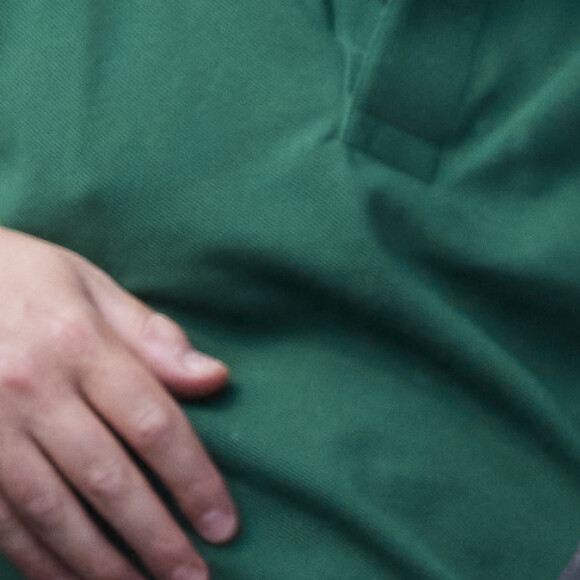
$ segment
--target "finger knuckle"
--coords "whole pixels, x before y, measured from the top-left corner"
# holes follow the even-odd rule
[[[135,445],[141,449],[150,447],[161,441],[166,439],[172,427],[172,421],[168,412],[158,405],[152,405],[141,408],[136,412],[134,420],[134,431]]]
[[[57,492],[53,490],[40,487],[35,487],[25,491],[20,499],[17,503],[22,511],[25,518],[41,529],[53,529],[60,526],[64,522],[66,512],[63,497]]]
[[[8,356],[0,358],[0,384],[2,388],[10,392],[20,395],[31,395],[37,392],[38,383],[32,363],[23,355],[21,356]]]
[[[94,331],[87,317],[80,313],[73,311],[59,313],[50,317],[47,323],[47,331],[46,340],[50,349],[58,356],[65,357],[69,360],[72,358],[77,360],[82,359],[91,353],[93,343],[92,338]]]
[[[110,461],[108,462],[100,463],[90,466],[87,470],[86,482],[87,492],[94,498],[110,501],[123,496],[128,484],[128,479],[127,470],[121,461]]]
[[[187,341],[184,333],[177,323],[167,316],[158,312],[147,311],[141,311],[142,318],[141,327],[141,332],[144,339],[148,341],[163,342],[171,344],[181,344]]]

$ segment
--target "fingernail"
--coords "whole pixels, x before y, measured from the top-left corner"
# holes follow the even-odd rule
[[[200,526],[203,537],[208,541],[214,543],[220,543],[229,540],[234,534],[237,528],[237,522],[236,518],[233,514],[219,510],[212,510],[205,514],[201,519]]]
[[[173,571],[171,576],[171,580],[208,580],[209,576],[207,570],[195,567],[189,566],[182,566]]]
[[[222,373],[227,370],[226,365],[220,361],[206,355],[197,351],[188,351],[183,357],[182,361],[184,366],[191,375],[198,376],[205,376],[217,373]]]

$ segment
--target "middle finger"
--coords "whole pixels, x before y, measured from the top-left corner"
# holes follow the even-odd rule
[[[78,491],[136,552],[156,578],[205,579],[207,575],[206,565],[193,548],[185,534],[178,526],[139,470],[110,431],[94,413],[79,400],[76,404],[61,406],[54,417],[36,433],[37,440],[63,474]],[[70,432],[79,434],[75,439],[70,437]]]
[[[58,559],[69,565],[80,577],[119,578],[142,580],[141,576],[127,563],[101,535],[97,527],[90,519],[72,492],[38,447],[29,438],[13,442],[12,453],[4,455],[2,463],[2,490],[16,517],[12,542],[19,541],[20,547],[4,543],[3,548],[19,563],[22,558],[20,553],[24,544],[30,551],[28,559],[24,558],[25,569],[31,573],[33,551],[42,560],[46,572],[50,567],[54,568]]]

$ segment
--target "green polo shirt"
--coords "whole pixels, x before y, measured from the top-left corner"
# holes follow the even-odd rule
[[[216,548],[197,541],[217,580],[543,580],[556,578],[580,539],[580,67],[580,4],[575,0],[389,0],[195,0],[61,0],[4,0],[0,8],[0,224],[60,244],[85,255],[131,292],[181,323],[195,345],[229,363],[233,385],[222,399],[183,405],[226,477],[243,516],[243,534],[232,546]],[[22,578],[0,557],[1,580]]]

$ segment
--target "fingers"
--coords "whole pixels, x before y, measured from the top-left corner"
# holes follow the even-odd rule
[[[163,386],[170,386],[175,393],[193,396],[217,390],[228,377],[225,366],[192,350],[183,331],[168,318],[158,315],[117,286],[108,276],[74,253],[41,244],[32,238],[18,238],[12,245],[7,238],[0,260],[10,274],[0,289],[3,307],[0,323],[0,548],[33,579],[68,577],[135,580],[142,578],[107,540],[78,499],[87,500],[138,554],[157,580],[208,579],[207,568],[115,435],[134,449],[163,480],[199,532],[210,541],[221,542],[235,534],[236,514],[225,486],[180,409]],[[36,293],[38,279],[46,292]]]
[[[52,458],[61,473],[96,510],[132,547],[155,577],[161,579],[173,577],[177,570],[189,568],[198,574],[192,577],[206,578],[206,567],[200,556],[195,552],[184,532],[180,529],[142,475],[112,434],[92,411],[80,403],[61,407],[50,423],[45,425],[39,434],[44,451]],[[79,552],[87,550],[88,545],[75,539]],[[58,545],[65,545],[70,538],[59,538]],[[80,434],[73,441],[69,435],[70,432]],[[63,430],[60,425],[66,425],[67,429]]]
[[[194,433],[186,417],[172,399],[142,367],[130,355],[124,355],[121,348],[103,358],[103,363],[96,366],[98,373],[89,373],[84,377],[82,389],[90,403],[101,415],[106,416],[111,426],[143,459],[157,474],[172,493],[183,511],[198,532],[207,540],[214,543],[222,543],[231,539],[236,533],[238,525],[236,510],[222,478]]]
[[[31,440],[21,440],[16,445],[13,454],[2,459],[2,492],[6,501],[0,497],[0,510],[3,514],[2,534],[0,538],[0,546],[9,558],[33,580],[43,580],[85,578],[143,580],[141,576],[106,542],[57,472]],[[67,562],[68,570],[61,564],[61,560]]]
[[[86,277],[85,282],[93,302],[108,325],[132,352],[137,355],[174,394],[180,396],[201,396],[213,393],[224,385],[228,378],[228,370],[225,364],[194,349],[181,328],[167,316],[155,312],[135,297],[128,293],[106,274],[78,256],[73,255],[73,260],[81,260]]]
[[[0,493],[0,551],[17,567],[23,572],[29,580],[77,580],[78,576],[74,575],[30,533],[26,529]]]

